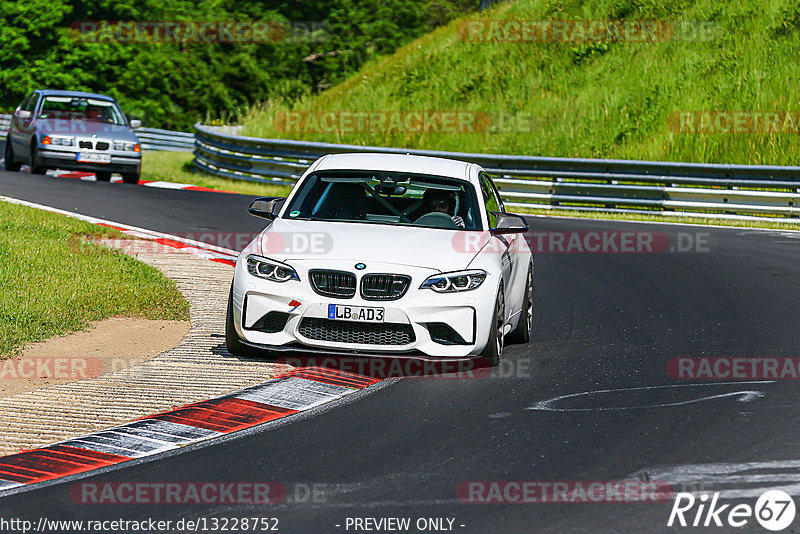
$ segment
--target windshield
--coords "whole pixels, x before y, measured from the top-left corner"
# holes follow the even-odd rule
[[[38,116],[43,119],[76,120],[98,122],[108,124],[125,125],[123,115],[115,103],[111,101],[81,97],[59,96],[46,96]]]
[[[359,171],[327,171],[310,175],[302,184],[283,214],[285,218],[311,220],[349,221],[393,225],[405,225],[456,230],[481,230],[481,225],[476,195],[473,186],[465,181],[446,177],[387,172]]]

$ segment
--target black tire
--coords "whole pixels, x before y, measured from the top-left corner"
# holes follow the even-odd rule
[[[97,180],[106,182],[110,181],[112,173],[109,171],[96,171],[95,174]]]
[[[533,266],[531,263],[528,269],[525,292],[522,309],[522,315],[516,328],[508,334],[509,343],[522,344],[526,344],[530,341],[533,323]]]
[[[493,327],[490,332],[489,338],[486,345],[480,355],[484,359],[487,361],[490,367],[498,367],[504,346],[504,337],[502,332],[504,325],[505,306],[503,285],[501,285],[497,296],[496,303],[492,319],[492,323]]]
[[[123,182],[127,184],[138,184],[140,179],[140,174],[137,172],[133,173],[122,173]]]
[[[231,286],[227,307],[225,329],[225,335],[226,347],[229,353],[235,356],[249,356],[252,351],[245,345],[241,341],[234,325],[233,312],[233,287]]]
[[[17,172],[21,169],[21,163],[14,161],[13,150],[11,146],[10,136],[7,136],[6,138],[4,167],[6,171]]]
[[[30,169],[32,174],[44,175],[47,171],[47,167],[41,165],[38,155],[38,150],[35,141],[31,143],[30,152],[29,163]]]
[[[242,357],[255,357],[265,359],[275,359],[281,355],[264,349],[256,349],[244,344],[236,331],[233,318],[233,306],[232,297],[233,286],[231,286],[227,307],[225,329],[225,334],[226,348],[231,355]]]

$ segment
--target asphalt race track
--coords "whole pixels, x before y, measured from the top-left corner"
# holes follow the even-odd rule
[[[82,482],[276,481],[289,488],[317,483],[322,490],[316,499],[267,505],[89,505],[77,503],[67,492],[75,481],[60,482],[0,499],[1,517],[65,519],[180,519],[186,517],[277,517],[281,532],[347,532],[347,518],[451,518],[456,532],[680,532],[666,526],[673,500],[656,503],[463,503],[456,488],[467,481],[610,481],[635,478],[676,482],[675,473],[708,473],[700,464],[768,462],[786,478],[779,484],[752,478],[691,478],[710,491],[738,492],[778,485],[798,487],[800,483],[800,410],[796,380],[751,383],[672,379],[666,370],[669,359],[685,357],[798,357],[798,326],[800,319],[800,233],[576,220],[531,218],[534,232],[653,232],[674,246],[680,241],[702,242],[687,252],[625,253],[537,253],[535,263],[535,322],[533,342],[526,346],[508,346],[501,371],[489,377],[400,379],[348,403],[179,454],[85,478]],[[0,194],[167,233],[255,232],[262,223],[247,214],[248,196],[169,190],[0,172]],[[547,404],[551,398],[602,390],[622,390],[579,395]],[[753,519],[744,531],[760,530]],[[729,502],[755,502],[743,497]]]

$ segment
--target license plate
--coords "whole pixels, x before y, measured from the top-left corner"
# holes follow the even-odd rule
[[[86,153],[82,152],[77,154],[77,158],[76,158],[78,162],[99,163],[111,163],[111,156],[108,154],[90,153]]]
[[[384,322],[384,308],[362,307],[358,307],[330,304],[328,305],[328,318],[338,320],[346,320],[362,322]]]

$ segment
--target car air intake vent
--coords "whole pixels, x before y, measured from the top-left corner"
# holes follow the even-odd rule
[[[370,274],[364,276],[361,281],[361,294],[364,299],[369,300],[395,300],[401,298],[406,292],[410,284],[411,278],[405,275],[391,274]]]
[[[109,148],[109,143],[107,142],[97,142],[96,145],[96,149],[99,150],[108,150]]]
[[[455,330],[446,323],[436,322],[432,323],[425,323],[431,338],[434,342],[445,345],[465,345],[469,343],[464,340],[462,336],[458,334]]]
[[[340,321],[321,318],[306,317],[301,322],[299,329],[300,334],[309,339],[331,342],[373,345],[406,345],[415,341],[415,336],[411,324],[395,323],[363,323],[352,321]]]
[[[314,291],[321,295],[337,298],[351,298],[355,295],[356,289],[356,279],[355,274],[343,271],[321,270],[311,270],[309,273],[312,287]]]
[[[87,141],[83,140],[79,142],[79,147],[83,149],[92,149],[93,145],[92,141]]]
[[[271,311],[254,323],[248,330],[255,330],[267,333],[274,333],[281,332],[284,328],[289,318],[289,314],[285,312]]]

